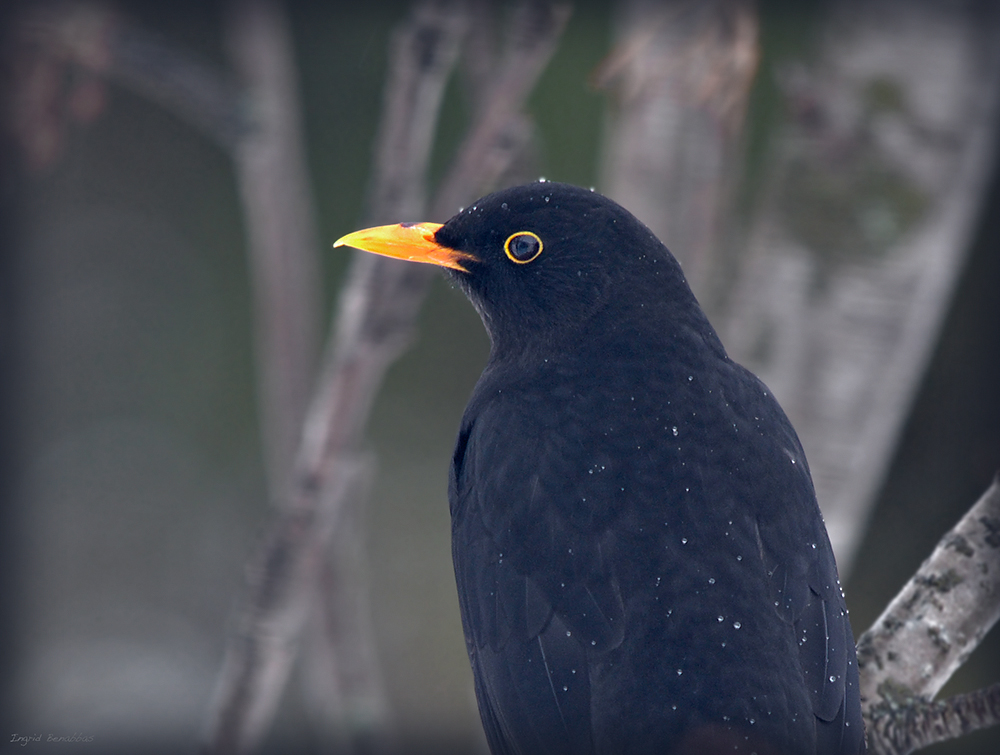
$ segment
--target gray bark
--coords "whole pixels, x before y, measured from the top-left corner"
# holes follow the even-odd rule
[[[953,529],[943,537],[938,546],[871,627],[859,638],[858,651],[861,693],[870,746],[876,754],[901,755],[927,745],[1000,723],[1000,683],[971,694],[935,703],[930,702],[945,683],[966,660],[1000,616],[1000,479],[996,481]]]

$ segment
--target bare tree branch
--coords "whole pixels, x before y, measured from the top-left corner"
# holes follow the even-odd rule
[[[966,660],[1000,616],[1000,476],[973,507],[946,536],[858,643],[860,686],[870,745],[874,752],[901,755],[922,746],[1000,722],[1000,692],[995,688],[937,703],[928,702]]]
[[[258,558],[259,567],[253,574],[247,606],[224,663],[210,736],[210,750],[215,753],[245,752],[258,741],[274,711],[308,607],[307,598],[319,572],[323,551],[342,509],[347,506],[359,466],[356,455],[370,409],[387,367],[409,342],[414,320],[429,282],[429,271],[419,267],[367,256],[355,260],[341,299],[332,340],[318,390],[307,416],[288,507],[281,513]],[[469,200],[500,179],[518,144],[511,137],[511,123],[521,124],[520,108],[551,53],[568,14],[543,3],[528,3],[529,9],[516,14],[510,37],[516,42],[498,74],[487,105],[467,138],[434,206],[449,215],[454,204]],[[428,149],[434,124],[414,123],[412,115],[436,116],[437,107],[407,98],[412,91],[423,91],[426,97],[439,97],[443,79],[460,25],[454,20],[463,7],[452,3],[420,3],[414,14],[415,34],[396,37],[401,50],[408,42],[416,60],[401,52],[395,63],[435,80],[387,95],[387,116],[396,122],[382,127],[377,176],[372,195],[391,205],[369,209],[371,219],[419,205],[416,183],[427,155],[407,153],[407,149]],[[396,129],[397,105],[409,118],[412,130]],[[390,90],[413,73],[396,68]]]
[[[940,701],[913,700],[873,712],[873,717],[868,726],[868,745],[873,755],[903,755],[939,742],[957,738],[1000,723],[1000,682],[986,688]]]
[[[432,130],[421,125],[432,126],[447,74],[440,56],[427,55],[427,45],[440,43],[442,24],[448,25],[447,39],[457,40],[468,25],[468,17],[455,6],[427,3],[415,7],[412,22],[394,36],[391,68],[368,213],[369,223],[423,218],[426,167]],[[331,379],[338,382],[330,390],[357,409],[354,444],[360,441],[369,408],[386,368],[412,340],[413,324],[435,270],[365,254],[357,254],[341,295],[341,304],[334,323],[336,338]],[[344,513],[330,549],[334,563],[326,566],[325,587],[339,585],[346,589],[326,590],[320,598],[327,606],[324,622],[314,625],[327,633],[328,646],[341,651],[319,656],[330,664],[325,672],[317,668],[312,676],[336,673],[341,679],[339,696],[330,696],[330,719],[340,718],[343,731],[337,739],[386,739],[392,736],[375,690],[380,687],[372,635],[363,625],[368,619],[367,593],[358,587],[367,579],[364,553],[356,545],[365,540],[362,513],[365,497],[359,495],[343,502]],[[470,200],[499,180],[513,160],[527,130],[520,108],[550,55],[566,18],[554,17],[534,43],[520,46],[533,65],[506,65],[494,77],[488,97],[504,94],[509,111],[484,109],[465,143],[481,146],[476,165],[465,164],[464,174],[453,169],[445,182],[447,199],[438,199],[431,214],[442,219],[453,211],[442,202]],[[526,36],[525,25],[537,30],[540,21],[523,10],[515,17],[512,36],[517,40]],[[342,379],[358,368],[368,376],[350,386]],[[352,394],[362,384],[371,393],[360,403]],[[447,49],[449,67],[456,49]],[[398,124],[415,124],[413,128],[400,129]],[[547,47],[547,53],[538,55],[537,47]]]
[[[259,400],[267,476],[273,502],[282,500],[288,489],[288,481],[310,391],[313,386],[319,342],[319,250],[302,130],[293,44],[284,11],[274,0],[236,0],[229,5],[225,16],[227,41],[233,66],[247,89],[254,127],[239,142],[233,152],[237,182],[242,201],[254,292],[255,337]]]
[[[208,737],[208,750],[214,753],[242,753],[253,748],[269,725],[293,660],[298,637],[307,616],[336,518],[356,487],[358,468],[356,447],[379,382],[371,374],[380,375],[403,346],[394,339],[359,343],[341,322],[306,419],[288,499],[258,555],[259,567],[250,574],[249,593],[236,634],[232,637],[220,675]],[[380,148],[380,164],[397,173],[382,176],[379,192],[388,197],[413,197],[415,184],[422,190],[422,169],[428,158],[415,150],[428,150],[443,88],[455,56],[462,25],[454,8],[437,13],[416,12],[409,31],[397,32],[385,119],[411,128],[383,127]],[[356,302],[345,295],[340,308],[356,314]],[[334,642],[325,648],[335,654]]]
[[[367,519],[364,504],[368,499],[375,468],[374,458],[361,454],[361,473],[353,489],[348,491],[315,585],[312,608],[304,639],[300,669],[304,684],[304,701],[322,745],[338,753],[391,751],[397,733],[384,684],[375,637],[369,586]]]
[[[369,602],[365,515],[367,490],[356,489],[339,503],[342,511],[316,586],[316,606],[306,639],[309,662],[304,674],[308,703],[319,731],[338,751],[367,750],[389,744],[395,734],[374,643]],[[410,17],[396,29],[389,46],[390,59],[367,212],[371,222],[422,217],[426,204],[426,174],[441,100],[469,22],[462,4],[426,2],[415,4]],[[421,289],[423,271],[402,263],[381,268],[370,255],[355,256],[331,330],[334,338],[324,384],[344,402],[352,402],[352,391],[364,390],[368,393],[355,406],[358,424],[346,428],[349,435],[333,453],[350,454],[360,442],[370,405],[377,393],[383,371],[410,342],[412,322],[420,305],[400,293]],[[372,352],[381,352],[376,363],[369,359],[362,369],[370,378],[347,382],[355,358],[364,363]],[[387,318],[380,324],[365,316],[367,306],[380,310]],[[330,427],[315,426],[316,433],[328,432]]]

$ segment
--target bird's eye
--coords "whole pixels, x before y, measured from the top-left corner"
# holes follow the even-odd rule
[[[542,240],[534,233],[525,231],[515,233],[508,237],[504,245],[506,255],[515,263],[522,264],[530,262],[537,258],[541,252],[543,247]]]

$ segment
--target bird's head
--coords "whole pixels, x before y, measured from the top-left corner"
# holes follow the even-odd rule
[[[644,322],[663,327],[663,315],[693,310],[704,319],[675,259],[645,226],[618,204],[594,191],[555,182],[542,181],[498,191],[479,200],[444,223],[404,223],[365,229],[342,237],[333,246],[345,245],[382,255],[443,266],[466,293],[482,317],[496,349],[531,349],[536,346],[549,350],[577,337],[599,312],[605,328],[644,329]]]

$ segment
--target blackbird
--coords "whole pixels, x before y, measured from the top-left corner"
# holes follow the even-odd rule
[[[833,556],[800,440],[776,400],[759,378],[731,360],[688,286],[677,260],[645,226],[619,205],[591,190],[543,180],[490,194],[444,223],[405,223],[349,233],[334,244],[442,266],[477,308],[492,341],[490,358],[465,410],[452,460],[449,484],[454,563],[463,625],[483,724],[492,754],[725,753],[856,755],[865,751],[854,642]]]

